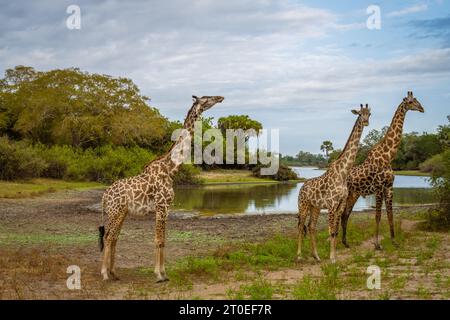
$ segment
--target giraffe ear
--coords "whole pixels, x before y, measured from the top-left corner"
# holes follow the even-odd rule
[[[192,94],[193,101],[196,102],[200,99],[196,96],[194,95],[193,95]]]
[[[352,113],[356,115],[357,115],[361,114],[356,110],[352,109],[354,110],[351,110]]]

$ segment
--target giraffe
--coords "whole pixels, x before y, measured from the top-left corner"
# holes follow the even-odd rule
[[[316,237],[316,225],[321,209],[328,209],[328,225],[330,237],[330,259],[332,263],[336,263],[336,246],[340,217],[344,208],[346,198],[348,193],[347,188],[347,177],[354,163],[359,146],[359,143],[364,127],[369,125],[370,109],[366,103],[365,107],[361,104],[360,110],[352,110],[358,117],[346,144],[339,158],[334,161],[323,175],[306,181],[300,190],[298,201],[299,214],[298,229],[298,241],[297,260],[301,262],[301,249],[304,235],[306,232],[305,222],[308,215],[309,221],[308,225],[311,238],[311,245],[313,257],[318,261],[321,261],[317,252]]]
[[[200,98],[193,96],[193,104],[186,117],[184,127],[189,134],[182,134],[167,153],[147,165],[141,174],[128,178],[119,180],[112,184],[104,193],[102,199],[102,217],[105,212],[108,218],[106,229],[103,225],[99,227],[100,237],[100,248],[103,252],[103,257],[101,271],[104,280],[117,279],[114,265],[116,246],[120,231],[125,218],[129,214],[146,215],[154,213],[156,217],[155,232],[155,267],[154,271],[158,282],[167,281],[164,263],[165,228],[168,210],[174,199],[173,177],[186,155],[182,155],[181,151],[188,145],[193,134],[195,121],[199,119],[202,113],[217,104],[222,102],[225,98],[218,96],[204,96]]]
[[[395,238],[392,206],[394,175],[391,163],[394,160],[401,141],[404,121],[407,111],[412,110],[423,113],[424,109],[418,100],[413,96],[413,92],[408,91],[407,97],[404,98],[398,107],[394,115],[390,126],[382,140],[370,150],[366,159],[361,165],[356,166],[351,170],[348,181],[348,186],[349,194],[346,202],[346,206],[341,218],[342,226],[342,241],[345,246],[349,247],[346,237],[346,230],[349,217],[359,196],[366,196],[375,194],[376,198],[376,215],[375,242],[374,240],[375,249],[381,249],[379,241],[379,227],[381,216],[381,211],[383,200],[385,201],[386,208],[390,229],[390,234],[391,240],[395,245],[394,236]]]

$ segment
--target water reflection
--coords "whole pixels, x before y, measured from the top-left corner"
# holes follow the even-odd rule
[[[174,210],[192,211],[207,215],[234,213],[280,213],[297,212],[297,198],[301,183],[294,184],[275,184],[253,185],[227,185],[207,186],[191,188],[177,188],[174,204]],[[427,178],[411,176],[397,176],[395,181],[394,206],[409,204],[421,204],[434,202],[433,195]],[[363,210],[375,207],[375,200],[373,196],[364,198],[360,198],[355,206],[355,210]],[[314,168],[302,168],[293,168],[303,177],[309,178],[323,174],[323,170],[317,170]]]

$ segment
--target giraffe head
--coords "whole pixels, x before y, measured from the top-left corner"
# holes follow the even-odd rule
[[[408,91],[407,97],[403,98],[403,102],[402,102],[404,106],[406,111],[410,110],[417,111],[424,113],[424,109],[419,101],[413,96],[413,92],[412,91]]]
[[[369,119],[371,114],[371,110],[368,106],[368,104],[364,107],[362,103],[360,106],[360,110],[352,110],[352,113],[358,115],[360,120],[364,126],[368,126],[369,124]]]
[[[203,97],[199,98],[196,96],[192,96],[194,103],[195,106],[196,104],[196,109],[199,114],[209,109],[215,105],[215,104],[220,103],[224,100],[224,97],[218,96],[201,96]]]

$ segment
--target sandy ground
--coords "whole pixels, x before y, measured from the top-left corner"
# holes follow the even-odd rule
[[[170,299],[187,297],[214,298],[226,298],[227,290],[239,287],[242,283],[235,280],[224,283],[214,283],[193,279],[193,285],[188,291],[182,290],[171,282],[156,285],[152,273],[138,272],[144,267],[153,268],[154,217],[128,217],[124,225],[118,245],[116,261],[120,280],[113,282],[102,282],[99,272],[101,256],[97,244],[97,228],[100,222],[100,213],[94,209],[101,199],[102,190],[60,192],[30,199],[0,199],[0,299],[112,299],[133,298]],[[186,256],[202,256],[210,254],[222,246],[239,241],[259,242],[278,234],[295,234],[297,220],[295,215],[253,215],[222,217],[195,217],[176,214],[169,216],[167,242],[167,266]],[[264,278],[274,282],[293,283],[306,274],[320,274],[320,265],[308,264],[296,269],[285,269],[265,272]],[[65,284],[69,275],[65,272],[70,264],[81,267],[82,290],[69,290]],[[436,258],[449,262],[449,236],[444,234],[444,247],[437,254]],[[404,229],[413,230],[415,222],[403,220]],[[361,244],[361,250],[373,250],[371,240]],[[434,287],[426,291],[434,293],[434,298],[445,298],[442,292],[435,292]],[[351,298],[371,298],[371,296],[354,294]],[[342,259],[350,255],[349,251],[340,253]],[[408,267],[414,278],[414,268]],[[415,286],[411,280],[408,285]],[[448,269],[443,273],[448,276]],[[406,293],[404,298],[410,297]]]

